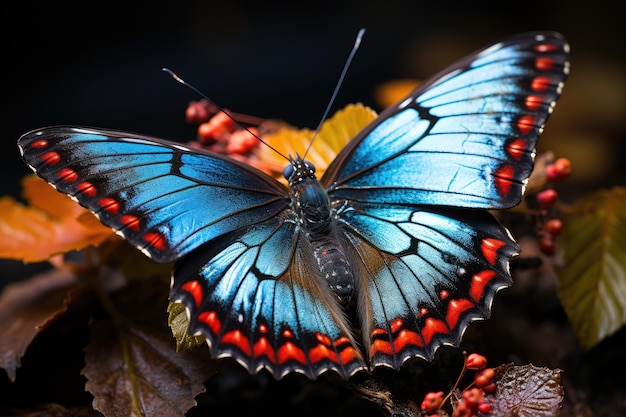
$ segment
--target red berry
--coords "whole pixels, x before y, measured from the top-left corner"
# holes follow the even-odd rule
[[[539,247],[542,253],[549,256],[553,255],[555,252],[555,245],[554,236],[550,234],[545,233],[540,236],[539,243]]]
[[[484,400],[484,392],[479,388],[474,387],[468,390],[462,391],[462,396],[468,406],[474,411],[476,411],[478,404]]]
[[[545,189],[537,194],[537,201],[542,209],[545,209],[551,207],[557,201],[558,197],[558,193],[553,189]]]
[[[486,368],[475,374],[474,381],[477,387],[481,388],[486,386],[493,382],[495,377],[495,372],[493,368]]]
[[[475,353],[471,353],[466,359],[466,366],[468,369],[475,370],[481,370],[485,368],[487,364],[487,359],[483,356]]]
[[[186,110],[185,115],[187,122],[193,124],[198,124],[206,121],[210,118],[210,113],[208,108],[205,102],[199,101],[191,101]]]
[[[553,236],[555,236],[561,233],[562,232],[563,224],[561,220],[559,219],[554,218],[547,221],[545,227],[546,231]]]
[[[486,394],[490,394],[495,392],[496,388],[496,383],[494,382],[491,383],[481,388]]]
[[[566,158],[558,158],[554,163],[546,167],[546,173],[547,179],[551,182],[556,182],[561,181],[565,179],[571,175],[572,170],[571,166],[571,162]]]
[[[491,414],[493,411],[493,407],[488,403],[483,402],[478,405],[478,411],[483,414]]]
[[[253,135],[258,135],[258,130],[252,126],[249,131],[244,129],[238,130],[232,133],[228,141],[227,148],[227,153],[229,154],[234,153],[245,154],[249,152],[260,143],[256,136]]]
[[[421,410],[428,412],[434,412],[440,408],[443,401],[443,396],[444,394],[442,390],[438,392],[430,392],[425,395],[424,399],[421,404]]]

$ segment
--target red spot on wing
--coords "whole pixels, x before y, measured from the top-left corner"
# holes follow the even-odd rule
[[[555,67],[555,63],[553,59],[552,58],[544,57],[538,57],[535,61],[535,67],[537,70],[544,71],[550,71],[554,69]]]
[[[329,360],[337,364],[340,364],[340,359],[335,351],[322,344],[318,344],[310,349],[308,355],[313,364],[319,362],[323,360]]]
[[[326,335],[320,334],[322,333],[317,332],[315,336],[316,340],[320,343],[326,346],[331,346],[332,344],[330,338]]]
[[[81,194],[82,193],[89,197],[93,197],[96,195],[96,191],[97,191],[94,185],[89,182],[85,181],[78,184],[77,188]]]
[[[449,330],[446,324],[441,320],[430,317],[425,320],[425,324],[422,330],[422,336],[426,344],[430,344],[435,335],[439,333],[442,334],[448,334]]]
[[[218,335],[221,330],[221,322],[218,317],[216,312],[211,311],[209,312],[201,312],[198,316],[198,320],[206,324],[214,335]]]
[[[268,327],[264,324],[263,323],[259,325],[259,332],[263,334],[267,334],[269,331]]]
[[[283,337],[290,338],[294,338],[294,336],[291,330],[287,329],[284,329],[282,333]]]
[[[181,289],[189,293],[192,297],[194,301],[196,309],[199,307],[204,297],[201,284],[197,280],[193,280],[185,283],[181,285]],[[206,314],[205,312],[201,314]]]
[[[347,364],[355,360],[361,360],[361,355],[357,349],[355,348],[350,344],[340,351],[340,357],[341,363],[346,364]],[[339,344],[339,342],[336,343]]]
[[[221,340],[221,343],[226,344],[230,344],[235,346],[248,357],[251,355],[251,351],[250,342],[248,338],[238,329],[227,332],[224,334]]]
[[[40,149],[44,148],[48,146],[48,141],[44,139],[40,139],[35,141],[29,146],[32,148]]]
[[[450,328],[455,328],[461,315],[475,306],[470,300],[466,299],[460,299],[456,300],[451,300],[448,305],[448,310],[446,316],[446,322]]]
[[[546,77],[537,77],[532,80],[531,85],[531,89],[534,91],[538,92],[542,92],[550,88],[551,84],[551,82],[550,78]]]
[[[303,350],[299,348],[292,342],[288,341],[281,346],[278,350],[277,355],[279,364],[282,364],[290,360],[294,360],[302,364],[306,364],[306,356]]]
[[[97,204],[109,213],[114,215],[118,213],[119,211],[119,204],[116,199],[106,197],[99,200]]]
[[[50,151],[43,154],[40,159],[46,164],[49,165],[55,165],[60,162],[61,158],[59,154],[55,152]]]
[[[524,135],[528,134],[534,127],[535,118],[531,115],[524,115],[519,118],[517,122],[517,126],[520,132]]]
[[[491,265],[495,265],[496,262],[497,252],[500,248],[507,244],[503,241],[498,239],[492,238],[484,238],[481,243],[481,249],[483,256]]]
[[[439,294],[441,300],[444,300],[448,298],[449,296],[449,292],[446,290],[441,290]]]
[[[483,270],[473,276],[471,283],[470,292],[470,296],[474,302],[478,303],[481,299],[487,285],[490,281],[496,277],[497,273],[491,270]]]
[[[265,356],[271,363],[276,363],[276,356],[275,352],[273,348],[266,337],[260,337],[255,343],[253,347],[253,354],[256,359],[261,356]]]
[[[394,339],[393,344],[395,351],[399,352],[404,349],[407,345],[414,346],[418,346],[423,347],[424,345],[423,340],[417,332],[406,329],[402,329]]]
[[[524,139],[515,139],[508,144],[506,148],[509,155],[515,160],[520,160],[522,156],[526,153],[526,149],[527,141]]]
[[[535,51],[541,53],[553,52],[553,51],[557,50],[557,46],[558,45],[546,43],[548,44],[539,44],[534,47]]]
[[[531,111],[535,111],[537,110],[543,105],[544,101],[542,97],[530,95],[526,97],[525,104],[527,109]]]
[[[122,215],[119,220],[123,227],[128,228],[136,232],[140,231],[140,222],[139,218],[133,215],[127,214],[126,215]]]
[[[404,327],[404,323],[402,319],[403,318],[396,318],[396,319],[390,322],[390,328],[392,333],[394,333]]]
[[[381,353],[385,355],[389,356],[393,355],[393,351],[391,347],[391,343],[389,341],[380,339],[375,339],[372,344],[370,351],[370,357],[374,357],[376,354]]]
[[[63,168],[57,174],[60,179],[66,182],[72,182],[77,181],[78,177],[77,173],[73,170],[69,168]]]
[[[510,191],[513,182],[515,170],[513,166],[509,164],[501,166],[495,170],[493,174],[495,181],[495,185],[497,190],[500,195],[507,195]]]
[[[165,250],[165,238],[162,233],[156,232],[148,232],[143,235],[144,242],[146,241],[148,245],[160,251]]]

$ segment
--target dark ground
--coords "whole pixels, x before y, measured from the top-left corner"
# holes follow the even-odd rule
[[[559,31],[569,39],[572,49],[572,74],[539,146],[571,159],[575,174],[558,189],[564,201],[571,201],[593,189],[626,184],[623,160],[626,155],[626,49],[623,45],[626,30],[617,9],[598,2],[584,8],[570,2],[526,3],[506,8],[499,2],[465,2],[461,5],[393,1],[366,7],[360,2],[317,3],[309,8],[269,4],[265,2],[180,3],[164,2],[61,6],[50,2],[23,5],[5,15],[5,43],[5,100],[8,128],[0,145],[0,195],[19,195],[19,179],[28,172],[14,144],[21,134],[33,128],[64,123],[129,130],[177,140],[193,139],[195,127],[184,124],[184,108],[198,96],[161,74],[161,67],[170,67],[222,106],[262,117],[281,118],[295,125],[314,128],[319,121],[359,27],[368,31],[334,107],[360,101],[377,108],[372,94],[379,83],[405,77],[423,78],[465,54],[515,32],[542,29]],[[473,324],[465,335],[464,348],[485,354],[492,365],[512,362],[563,369],[562,381],[566,391],[563,416],[616,417],[626,415],[626,385],[623,376],[626,333],[623,329],[588,352],[581,352],[555,294],[555,279],[549,264],[538,270],[517,272],[515,286],[496,296],[492,320]],[[290,377],[278,383],[264,376],[253,378],[237,368],[207,385],[208,394],[197,398],[201,406],[189,416],[250,413],[266,410],[274,415],[380,415],[379,408],[353,397],[349,391],[324,381],[312,382]],[[67,335],[67,322],[61,321],[34,342],[13,385],[0,376],[0,405],[20,404],[35,407],[52,401],[67,407],[89,406],[92,398],[84,392],[82,348],[88,337],[85,331]],[[36,267],[3,261],[0,265],[0,285],[29,276]],[[432,366],[415,382],[410,368],[402,374],[419,389],[436,378],[446,379]],[[458,350],[441,349],[442,362],[458,363]],[[522,242],[527,255],[533,248]]]

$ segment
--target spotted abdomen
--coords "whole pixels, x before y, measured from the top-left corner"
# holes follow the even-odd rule
[[[341,304],[345,306],[350,303],[354,290],[354,280],[350,265],[343,250],[340,246],[333,242],[327,242],[319,243],[314,250],[314,255],[320,270],[329,287],[337,296]]]

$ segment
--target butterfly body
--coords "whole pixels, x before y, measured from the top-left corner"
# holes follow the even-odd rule
[[[124,132],[68,126],[49,127],[26,133],[17,141],[25,161],[39,176],[95,213],[101,221],[157,262],[175,262],[170,299],[184,303],[190,316],[189,333],[204,335],[215,357],[232,357],[254,374],[264,368],[278,378],[297,371],[313,379],[330,370],[346,378],[382,366],[397,369],[410,358],[432,359],[440,345],[457,345],[470,322],[488,317],[495,292],[510,285],[509,260],[521,250],[509,233],[487,210],[509,208],[519,203],[532,168],[537,139],[560,93],[568,71],[568,46],[560,34],[545,32],[516,35],[463,58],[425,82],[366,126],[339,153],[318,181],[314,167],[296,154],[284,170],[289,187],[250,166],[221,155],[154,138]]]

